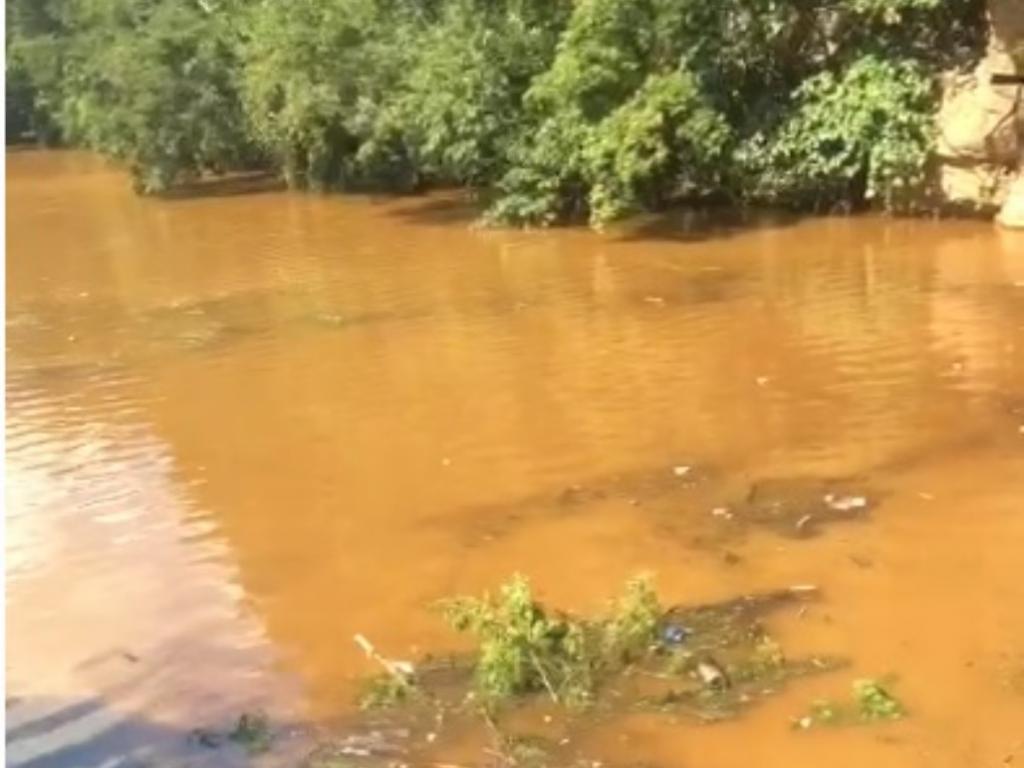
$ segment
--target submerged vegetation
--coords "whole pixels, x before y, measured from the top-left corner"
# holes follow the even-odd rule
[[[544,691],[556,702],[580,707],[592,701],[601,678],[642,657],[655,646],[657,626],[662,612],[649,581],[641,578],[630,582],[623,597],[613,606],[613,613],[601,620],[579,620],[565,614],[551,616],[534,600],[528,583],[521,577],[516,577],[501,588],[498,598],[459,598],[446,602],[443,607],[452,628],[473,634],[480,648],[474,666],[475,690],[485,701],[492,702],[514,696]]]
[[[594,766],[575,744],[588,727],[607,728],[608,718],[632,712],[674,713],[709,722],[735,717],[760,700],[777,693],[791,680],[842,668],[844,661],[826,656],[790,658],[763,625],[769,614],[789,607],[804,612],[817,593],[813,587],[795,587],[703,605],[664,607],[647,576],[630,579],[621,596],[593,617],[551,610],[536,600],[528,580],[516,575],[492,594],[442,600],[440,611],[452,628],[473,638],[472,651],[447,656],[428,656],[415,664],[385,658],[360,634],[355,642],[385,672],[367,681],[360,720],[349,724],[349,731],[319,742],[304,764],[311,768],[392,765],[399,756],[405,764],[436,763],[435,749],[460,741],[470,727],[483,725],[491,743],[484,766]],[[827,724],[864,723],[899,719],[906,713],[901,703],[877,680],[857,680],[849,706],[821,700],[795,725],[804,729]],[[265,721],[244,717],[229,737],[253,753],[270,743]]]
[[[508,707],[547,703],[571,712],[630,709],[683,711],[707,720],[732,716],[759,698],[776,692],[791,678],[835,669],[842,662],[825,656],[790,659],[763,626],[762,619],[768,612],[812,598],[813,589],[795,588],[703,606],[663,608],[648,577],[629,580],[623,594],[596,618],[552,611],[535,600],[528,581],[516,575],[493,596],[455,598],[441,603],[441,610],[453,629],[473,636],[475,651],[459,656],[426,659],[406,674],[406,664],[374,656],[387,673],[370,681],[362,700],[363,708],[385,708],[406,705],[443,710],[481,710],[491,716]]]
[[[586,216],[595,225],[681,200],[718,200],[778,203],[808,208],[876,202],[888,208],[908,206],[925,178],[939,71],[966,63],[979,50],[983,0],[427,0],[13,0],[7,4],[9,54],[7,115],[9,133],[85,145],[126,162],[141,192],[158,192],[198,174],[250,168],[272,169],[297,188],[411,190],[431,185],[462,185],[482,196],[490,222],[544,225]]]
[[[472,650],[447,656],[429,656],[416,663],[387,659],[362,634],[355,637],[356,643],[384,673],[367,680],[360,715],[341,731],[310,731],[314,747],[302,764],[308,768],[344,768],[424,764],[437,765],[437,750],[461,743],[469,729],[482,727],[490,742],[484,763],[443,763],[447,765],[487,765],[496,768],[574,766],[590,768],[598,764],[579,751],[588,728],[606,728],[610,718],[633,712],[682,714],[703,722],[732,718],[797,678],[841,669],[845,662],[825,655],[791,659],[764,626],[767,615],[789,607],[803,615],[818,590],[801,586],[701,605],[664,607],[646,575],[628,581],[621,596],[596,615],[586,617],[553,610],[537,601],[526,578],[516,575],[492,594],[454,598],[440,602],[439,611],[452,628],[473,638]],[[793,726],[802,730],[827,725],[867,724],[901,719],[907,712],[883,682],[865,678],[854,682],[851,702],[818,701]],[[232,742],[253,757],[275,746],[274,731],[261,714],[243,714],[231,732],[195,731],[196,742],[212,749]]]
[[[272,742],[272,735],[269,722],[266,716],[261,713],[243,713],[239,718],[235,726],[228,735],[229,739],[242,747],[251,754],[259,754],[268,750]]]
[[[862,724],[898,720],[906,716],[906,710],[904,706],[882,682],[872,679],[861,679],[854,681],[852,688],[852,703],[848,704],[831,700],[821,700],[813,703],[809,713],[794,723],[796,727],[806,729],[820,725],[842,725],[858,723]]]

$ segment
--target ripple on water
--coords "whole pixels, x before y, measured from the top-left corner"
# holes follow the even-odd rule
[[[7,765],[19,768],[137,765],[154,761],[186,759],[199,766],[213,759],[187,740],[189,729],[206,723],[222,724],[246,707],[263,706],[270,692],[283,690],[272,674],[273,656],[261,624],[247,615],[231,556],[214,521],[200,511],[175,476],[175,458],[146,425],[138,422],[140,380],[116,368],[104,375],[92,366],[59,371],[15,370],[9,375],[6,475],[6,561],[9,621]]]

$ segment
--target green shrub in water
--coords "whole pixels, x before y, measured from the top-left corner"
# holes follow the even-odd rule
[[[906,716],[906,710],[902,703],[880,682],[874,679],[861,679],[854,681],[852,688],[853,707],[831,700],[818,700],[812,705],[808,714],[795,721],[795,727],[806,729],[820,725],[841,725],[855,723],[870,723],[884,721],[899,720]]]
[[[904,707],[880,682],[872,679],[862,679],[854,682],[853,686],[854,698],[857,703],[860,718],[865,721],[895,720],[903,718],[906,713]]]
[[[483,700],[490,703],[522,694],[546,691],[554,701],[572,706],[584,706],[592,700],[599,680],[609,672],[620,669],[650,648],[656,637],[657,624],[662,612],[648,579],[638,579],[630,582],[624,595],[613,607],[611,615],[599,621],[585,621],[565,615],[551,616],[534,600],[527,579],[517,576],[500,588],[497,598],[466,597],[445,601],[442,606],[449,623],[457,630],[472,634],[480,645],[474,671],[476,690]]]

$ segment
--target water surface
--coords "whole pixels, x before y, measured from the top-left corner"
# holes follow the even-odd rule
[[[637,570],[653,571],[666,599],[697,602],[796,583],[821,586],[823,602],[771,626],[789,648],[850,656],[852,668],[801,683],[734,722],[708,727],[661,716],[630,716],[580,734],[588,755],[672,765],[991,767],[1024,754],[1024,365],[1024,238],[977,222],[897,221],[873,217],[714,222],[681,213],[602,235],[579,230],[522,233],[476,230],[469,209],[447,196],[385,200],[296,195],[270,189],[167,200],[139,199],[119,171],[84,153],[26,152],[7,155],[7,471],[8,765],[99,766],[179,755],[188,729],[258,706],[285,720],[330,719],[349,712],[358,679],[375,670],[350,641],[360,631],[392,656],[411,657],[456,643],[429,607],[440,596],[491,588],[516,570],[529,575],[546,601],[591,611]],[[821,526],[806,538],[780,524],[748,524],[713,514],[767,483],[804,485],[837,478],[868,490],[877,504],[864,519]],[[888,727],[793,733],[788,723],[817,697],[843,695],[856,675],[891,676],[913,716]],[[686,489],[673,468],[684,466],[704,481]]]

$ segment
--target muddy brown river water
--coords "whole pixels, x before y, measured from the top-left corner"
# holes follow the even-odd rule
[[[770,624],[788,649],[842,654],[851,666],[797,682],[734,720],[708,726],[663,713],[621,715],[574,733],[581,753],[612,766],[993,768],[1024,761],[1024,240],[983,223],[850,218],[723,220],[680,213],[601,235],[577,229],[522,233],[473,230],[468,207],[447,196],[385,200],[289,194],[254,183],[212,188],[207,195],[161,200],[135,198],[123,173],[86,154],[19,151],[7,155],[6,545],[8,767],[223,764],[237,758],[186,744],[188,731],[258,707],[287,724],[347,718],[359,679],[375,670],[350,639],[360,631],[393,657],[408,657],[460,645],[430,608],[438,597],[492,588],[515,571],[528,575],[544,601],[578,611],[592,611],[637,571],[651,571],[666,600],[702,602],[794,584],[816,584],[822,599]],[[899,723],[795,732],[789,724],[817,698],[846,696],[852,679],[888,678],[911,714]],[[866,512],[805,520],[797,499],[824,494],[831,482],[871,499]],[[436,761],[459,760],[458,744]]]

